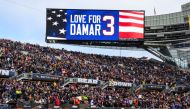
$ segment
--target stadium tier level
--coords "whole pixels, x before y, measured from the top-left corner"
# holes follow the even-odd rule
[[[182,10],[181,12],[177,12],[168,14],[151,16],[146,16],[145,19],[145,34],[144,45],[146,45],[145,49],[146,49],[166,61],[170,63],[172,63],[182,68],[189,68],[190,66],[190,3],[187,3],[181,6]]]
[[[142,48],[148,51],[161,59],[165,62],[186,69],[190,67],[190,40],[190,22],[190,14],[189,3],[182,5],[182,11],[168,14],[151,16],[144,16],[146,12],[139,10],[90,10],[68,9],[47,9],[47,19],[46,38],[46,42],[51,43],[62,43],[83,45],[92,46],[114,47],[135,47]]]

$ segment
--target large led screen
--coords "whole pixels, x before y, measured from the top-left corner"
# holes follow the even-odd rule
[[[124,41],[128,39],[143,39],[144,37],[144,11],[124,10],[89,10],[69,9],[47,9],[46,30],[46,40],[59,40],[80,41]]]

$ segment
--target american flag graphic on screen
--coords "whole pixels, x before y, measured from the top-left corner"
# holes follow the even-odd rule
[[[144,36],[144,12],[132,11],[120,11],[119,14],[119,37],[120,39],[133,38],[143,38]]]

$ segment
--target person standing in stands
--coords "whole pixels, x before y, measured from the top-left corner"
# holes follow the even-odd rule
[[[54,107],[55,109],[59,109],[60,108],[61,102],[59,96],[56,96],[55,99]]]

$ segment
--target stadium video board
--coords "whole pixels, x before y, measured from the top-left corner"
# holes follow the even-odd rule
[[[126,10],[98,10],[76,9],[47,9],[46,26],[46,42],[51,42],[51,40],[62,42],[73,41],[71,42],[78,41],[92,41],[117,42],[131,40],[135,39],[135,41],[143,40],[144,38],[144,17],[145,13],[144,11]]]

